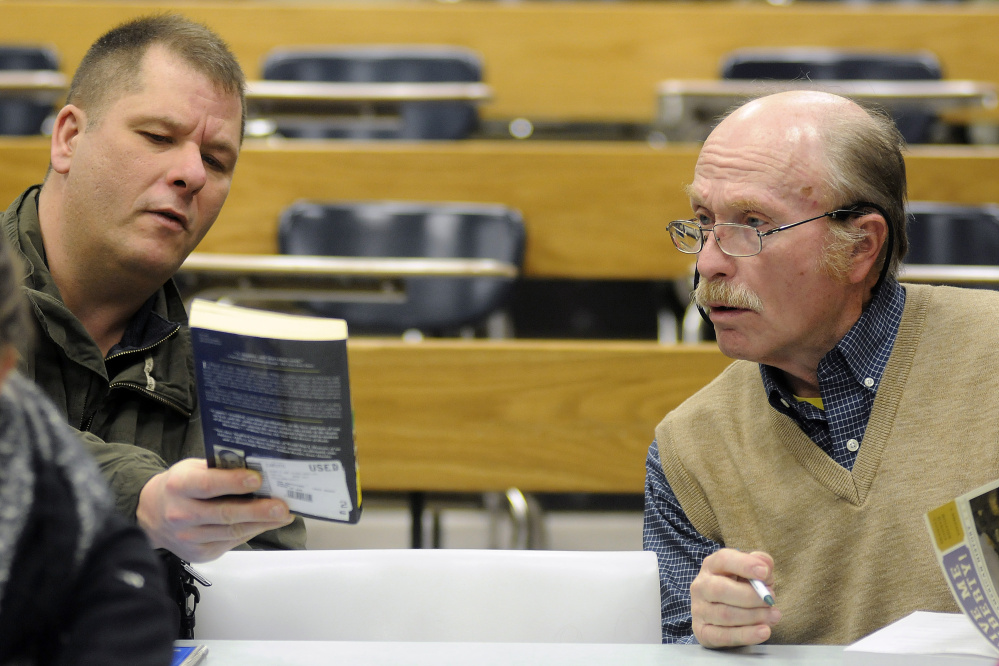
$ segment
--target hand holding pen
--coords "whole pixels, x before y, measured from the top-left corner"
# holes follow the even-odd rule
[[[698,641],[705,647],[716,648],[758,644],[770,639],[772,627],[780,620],[781,611],[770,603],[774,598],[772,591],[774,562],[768,554],[759,551],[748,553],[729,548],[724,548],[705,558],[697,576],[691,585],[691,611],[693,632]]]

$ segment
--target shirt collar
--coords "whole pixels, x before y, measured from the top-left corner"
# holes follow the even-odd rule
[[[838,343],[820,362],[818,370],[820,386],[836,372],[836,368],[845,365],[855,382],[872,392],[876,391],[891,352],[901,319],[905,301],[905,290],[893,279],[886,279],[876,292],[874,298],[858,320]],[[781,372],[771,366],[761,364],[760,368],[765,390],[771,404],[780,409],[781,399],[793,402],[793,396],[785,387]],[[865,382],[869,378],[874,380],[870,387]]]
[[[151,296],[133,316],[128,323],[121,340],[109,350],[107,357],[117,354],[150,347],[155,345],[173,333],[180,325],[165,318],[156,311],[160,293],[159,291]]]
[[[856,381],[875,393],[891,352],[901,319],[905,301],[905,290],[894,280],[886,280],[883,286],[879,289],[870,305],[857,322],[820,363],[819,368],[819,378],[821,386],[824,371],[830,364],[830,356],[834,354],[840,355]],[[868,378],[873,379],[874,383],[870,387],[865,383]]]

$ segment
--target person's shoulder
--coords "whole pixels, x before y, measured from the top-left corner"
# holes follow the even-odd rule
[[[21,227],[23,222],[32,230],[38,226],[34,196],[41,188],[41,184],[30,186],[14,199],[6,209],[0,208],[0,224],[3,228],[3,232],[7,242],[16,248],[20,247],[20,235],[22,231]]]
[[[757,398],[764,393],[759,363],[741,360],[734,360],[715,378],[671,411],[664,420],[669,420],[679,418],[690,419],[711,411],[719,404],[733,405]]]
[[[63,419],[49,399],[40,388],[33,382],[16,371],[11,373],[4,381],[0,397],[5,410],[23,415],[27,422],[26,426],[36,430],[43,429],[47,431],[63,429],[69,430]]]
[[[987,288],[974,288],[939,285],[935,286],[925,285],[906,285],[907,304],[925,308],[928,321],[943,323],[951,321],[961,325],[978,322],[995,324],[999,318],[999,290]]]
[[[905,309],[897,338],[896,347],[916,353],[928,354],[930,359],[939,359],[940,350],[960,350],[960,354],[950,355],[945,366],[951,374],[958,371],[954,364],[959,362],[970,372],[977,372],[976,367],[981,368],[983,360],[992,358],[995,346],[990,343],[993,333],[999,325],[999,291],[945,286],[906,285]]]
[[[4,414],[4,426],[8,431],[3,433],[4,438],[15,443],[23,441],[33,446],[39,459],[46,465],[58,465],[73,485],[77,494],[84,495],[97,504],[105,504],[108,500],[105,484],[93,459],[83,446],[79,433],[71,428],[56,408],[38,386],[15,371],[7,377],[0,393],[0,401]]]

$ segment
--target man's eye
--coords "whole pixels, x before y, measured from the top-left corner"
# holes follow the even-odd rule
[[[695,216],[694,220],[702,226],[708,226],[712,224],[712,220],[709,216],[705,214],[700,213]]]
[[[766,226],[768,222],[760,218],[752,216],[747,216],[745,219],[744,224],[753,228],[756,229]]]
[[[203,159],[206,164],[211,168],[218,171],[225,171],[225,165],[217,159],[212,156],[207,154],[203,154]]]
[[[143,136],[155,143],[165,143],[169,142],[169,137],[149,132],[142,132]]]

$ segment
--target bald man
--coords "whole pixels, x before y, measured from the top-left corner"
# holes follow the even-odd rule
[[[704,142],[688,191],[693,217],[670,223],[671,238],[679,251],[696,255],[699,280],[693,299],[713,325],[720,350],[737,361],[659,423],[647,460],[644,548],[658,553],[661,575],[663,640],[724,647],[770,642],[847,644],[915,610],[958,610],[937,564],[923,520],[924,512],[999,476],[996,440],[999,418],[988,397],[999,392],[999,362],[991,337],[999,321],[999,292],[898,284],[897,271],[906,251],[904,142],[889,117],[835,95],[797,90],[752,100],[726,117]]]

